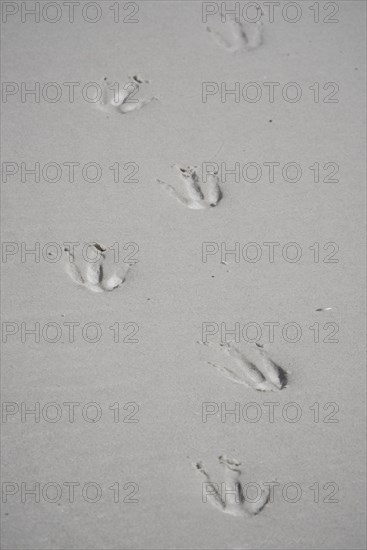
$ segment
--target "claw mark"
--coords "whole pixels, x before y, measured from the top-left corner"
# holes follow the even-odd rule
[[[103,246],[97,243],[94,243],[94,246],[99,252],[104,253],[105,253],[107,249]]]
[[[192,167],[182,168],[176,164],[175,167],[178,170],[180,178],[184,183],[186,188],[187,198],[182,197],[172,186],[157,178],[156,182],[164,188],[168,193],[170,195],[183,205],[191,209],[206,209],[217,206],[223,196],[222,192],[219,185],[219,180],[217,172],[214,172],[208,176],[207,187],[207,200],[205,200],[203,192],[200,186],[199,179],[196,170]]]
[[[205,480],[205,493],[208,501],[216,508],[221,510],[222,512],[236,516],[255,515],[262,511],[270,499],[270,489],[265,490],[261,490],[261,495],[255,499],[251,502],[246,499],[240,482],[241,472],[240,468],[241,462],[223,455],[218,457],[219,462],[224,468],[224,477],[225,481],[221,485],[221,491],[219,488],[219,484],[212,481],[208,473],[204,468],[202,462],[198,462],[193,465],[200,474]],[[204,485],[203,487],[203,495],[204,493]]]
[[[287,372],[280,366],[271,359],[269,355],[260,344],[257,344],[257,350],[260,356],[260,365],[258,366],[250,360],[234,346],[229,343],[224,344],[219,344],[220,349],[233,358],[236,366],[235,370],[229,368],[225,366],[214,363],[208,361],[207,363],[233,382],[247,386],[259,391],[277,391],[286,387],[288,381]],[[207,346],[217,347],[212,343],[197,342]]]
[[[133,80],[139,84],[148,83],[150,83],[150,81],[145,79],[139,75],[135,74],[137,75],[129,76],[129,79]]]
[[[86,267],[84,277],[75,262],[75,255],[67,248],[64,249],[69,261],[66,265],[66,271],[71,279],[77,284],[83,286],[93,292],[98,292],[111,291],[122,285],[125,282],[129,267],[123,277],[116,273],[106,278],[104,275],[103,265],[106,249],[97,244],[92,245],[95,250],[97,257],[96,261],[92,263],[88,263]]]
[[[96,105],[102,110],[109,112],[116,112],[120,114],[125,114],[134,111],[139,110],[153,101],[158,99],[155,97],[149,98],[144,98],[140,100],[133,98],[140,88],[139,84],[150,82],[136,75],[131,78],[131,81],[124,85],[122,88],[118,85],[116,86],[105,77],[103,84],[102,96],[101,101]]]
[[[213,37],[217,44],[226,49],[231,53],[243,52],[244,50],[249,51],[258,48],[263,42],[263,24],[261,20],[245,25],[232,16],[230,20],[230,25],[232,40],[230,41],[223,37],[223,35],[207,26],[207,30]],[[222,15],[222,21],[226,19]]]

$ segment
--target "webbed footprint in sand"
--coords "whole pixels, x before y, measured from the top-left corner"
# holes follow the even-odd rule
[[[252,361],[247,357],[231,343],[220,344],[216,344],[205,342],[197,342],[200,344],[213,347],[217,347],[228,355],[234,360],[235,366],[232,368],[208,361],[207,363],[233,382],[247,386],[259,391],[279,391],[286,387],[288,380],[287,371],[270,358],[269,354],[262,345],[256,343],[256,361]]]
[[[104,268],[104,263],[106,256],[106,248],[96,244],[90,246],[94,250],[95,256],[94,262],[88,258],[83,273],[76,263],[74,253],[67,248],[63,249],[68,260],[65,267],[66,271],[73,282],[93,292],[106,292],[114,290],[121,286],[125,281],[129,267],[123,276],[116,271],[107,276],[105,275]]]
[[[241,22],[238,16],[232,16],[226,26],[230,36],[227,38],[221,33],[207,26],[207,30],[211,35],[217,44],[224,48],[231,53],[240,53],[240,52],[253,50],[259,47],[263,42],[263,24],[261,20],[262,11],[259,11],[260,18],[256,21],[250,22]],[[222,15],[222,21],[226,22],[226,17]]]
[[[207,198],[205,199],[203,191],[199,181],[199,178],[195,168],[190,166],[185,168],[175,165],[175,167],[179,174],[180,179],[184,183],[186,188],[187,198],[180,195],[173,186],[159,179],[156,179],[157,183],[171,195],[174,199],[188,208],[198,210],[208,209],[208,208],[217,206],[223,195],[219,183],[219,178],[217,172],[214,172],[208,175],[207,180]]]
[[[139,110],[153,101],[159,100],[155,97],[138,99],[134,97],[140,89],[140,85],[148,83],[150,82],[137,75],[134,75],[127,83],[122,86],[117,82],[113,83],[111,82],[105,77],[103,82],[102,95],[101,99],[97,106],[100,110],[111,113],[125,114]]]
[[[216,508],[220,510],[224,513],[239,517],[250,516],[256,515],[264,509],[270,498],[270,490],[261,490],[255,499],[246,499],[240,480],[242,472],[240,468],[241,464],[238,460],[229,458],[224,455],[217,457],[224,470],[224,480],[221,484],[213,482],[210,476],[203,466],[202,462],[198,462],[193,465],[198,472],[205,480],[202,493],[206,496],[206,501],[208,501]]]

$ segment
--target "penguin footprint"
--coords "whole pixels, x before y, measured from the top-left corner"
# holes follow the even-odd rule
[[[94,262],[88,261],[83,274],[75,262],[75,255],[67,248],[64,249],[69,262],[66,265],[66,271],[73,282],[93,292],[102,292],[114,290],[122,285],[125,282],[128,269],[123,276],[122,276],[116,272],[106,277],[104,273],[103,265],[106,255],[106,249],[100,245],[96,244],[92,246],[95,252],[96,259]]]
[[[222,34],[214,30],[208,26],[207,30],[212,36],[216,43],[227,50],[231,53],[235,53],[253,50],[259,47],[263,41],[263,24],[260,18],[257,22],[247,23],[243,23],[232,16],[229,23],[231,39],[225,38]]]
[[[288,380],[288,376],[286,370],[272,360],[269,354],[260,344],[256,344],[256,360],[252,361],[234,346],[229,342],[224,344],[219,344],[219,349],[234,360],[234,367],[232,368],[208,361],[209,364],[221,374],[235,383],[242,384],[258,391],[279,391],[286,387]],[[217,348],[217,344],[211,343],[197,342],[200,344]]]
[[[241,462],[223,455],[218,457],[219,463],[224,467],[224,481],[220,485],[212,481],[210,476],[203,466],[202,462],[198,462],[193,465],[201,476],[205,479],[205,487],[203,484],[203,493],[208,501],[216,508],[223,512],[234,516],[241,517],[248,515],[254,516],[261,512],[269,501],[270,497],[270,493],[269,489],[265,490],[260,489],[259,494],[257,494],[255,499],[246,499],[240,480],[242,472],[240,468]]]
[[[199,182],[199,178],[197,174],[196,169],[190,166],[185,168],[175,165],[175,167],[179,174],[180,179],[185,185],[187,196],[187,198],[183,197],[177,192],[175,188],[159,179],[156,180],[161,187],[166,190],[168,194],[175,198],[178,202],[191,209],[206,209],[217,206],[222,198],[222,192],[220,188],[218,175],[215,171],[207,177],[207,200],[205,198]]]
[[[140,84],[146,83],[150,82],[137,76],[133,76],[130,81],[121,87],[118,83],[111,83],[105,76],[102,89],[102,96],[100,102],[97,104],[98,108],[106,112],[113,113],[126,114],[130,112],[139,110],[153,101],[158,99],[155,97],[139,99],[135,97],[140,88]]]

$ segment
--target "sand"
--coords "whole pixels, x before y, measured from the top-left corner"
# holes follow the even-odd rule
[[[20,171],[2,183],[3,240],[14,253],[3,258],[2,330],[18,330],[3,343],[2,398],[8,413],[2,423],[3,539],[3,549],[327,549],[364,548],[365,474],[364,248],[363,225],[365,186],[364,156],[365,4],[359,1],[337,2],[339,23],[314,23],[311,2],[298,2],[304,14],[294,25],[278,15],[271,24],[265,11],[263,44],[234,54],[218,44],[205,26],[232,38],[215,15],[202,22],[202,2],[163,2],[139,1],[138,23],[113,23],[112,2],[99,2],[103,15],[95,24],[83,20],[78,10],[71,25],[64,13],[57,23],[22,21],[18,12],[2,24],[2,82],[59,84],[64,92],[58,103],[10,94],[2,106],[3,162],[14,162]],[[201,345],[203,323],[246,326],[250,322],[261,326],[260,344],[289,374],[288,386],[280,391],[262,393],[224,377],[207,362],[233,367],[232,361],[218,350]],[[203,481],[193,465],[201,460],[215,483],[224,482],[219,456],[226,455],[240,462],[242,483],[278,482],[280,489],[259,514],[238,517],[216,509],[202,497]],[[219,174],[223,198],[215,208],[189,210],[155,182],[157,177],[185,196],[185,189],[173,166],[196,166],[203,189],[202,164],[210,162],[230,168],[255,162],[264,170],[258,183]],[[97,242],[107,247],[119,242],[120,261],[117,267],[109,250],[104,273],[125,272],[131,258],[137,259],[120,288],[99,293],[74,283],[65,271],[66,258],[50,261],[66,242],[80,243],[76,250],[81,273],[86,267],[80,256],[83,243]],[[84,83],[110,81],[124,84],[135,74],[151,82],[142,84],[137,97],[159,99],[126,114],[97,108],[79,94]],[[64,169],[58,182],[21,178],[20,164],[80,162],[73,183]],[[227,249],[256,242],[263,255],[257,263],[229,255],[222,264],[219,251],[202,260],[202,243],[226,243]],[[233,88],[236,82],[242,87],[255,81],[263,94],[259,102],[222,100],[221,83]],[[265,163],[299,163],[303,175],[298,182],[285,182],[280,169],[271,184]],[[339,164],[338,182],[315,182],[311,167],[318,161],[322,179],[334,169],[324,163]],[[103,168],[100,182],[83,179],[81,167],[92,161]],[[288,82],[297,82],[303,97],[295,103],[284,100],[281,91]],[[297,242],[303,254],[297,263],[283,258],[281,250],[289,242]],[[280,330],[291,322],[303,328],[299,340],[291,343]],[[28,328],[40,323],[40,342],[30,335],[21,340],[21,322]],[[22,402],[30,409],[40,403],[40,421],[21,416]],[[236,347],[258,360],[256,345],[241,338]],[[40,262],[30,255],[22,262],[21,245],[31,248],[40,242]],[[67,99],[65,81],[81,83],[73,104]],[[99,323],[101,339],[93,344],[93,333],[81,333],[87,323]],[[219,91],[202,102],[203,82],[217,83]],[[40,483],[40,502],[22,492],[22,482],[29,488]],[[322,89],[326,82],[338,83],[337,103],[323,102],[335,88]],[[242,417],[220,417],[221,407],[234,408],[238,402]],[[267,257],[267,241],[280,243],[272,263]],[[268,82],[278,82],[273,103],[267,99]],[[268,339],[268,322],[279,323],[273,343]],[[269,402],[278,403],[274,423],[268,419]],[[73,423],[67,415],[69,402],[78,402]],[[117,183],[109,167],[118,162],[122,171]],[[203,421],[203,403],[211,403],[214,412]],[[53,490],[44,486],[52,481],[63,489],[59,499]],[[71,343],[67,323],[79,323]],[[320,83],[320,102],[314,102],[314,82]],[[60,340],[52,343],[52,327],[61,329]],[[261,419],[253,423],[246,417],[260,409]],[[138,327],[137,342],[123,342]],[[222,339],[219,331],[207,339],[217,345]],[[74,503],[69,497],[70,482],[76,482]],[[139,167],[132,183],[121,179]],[[331,11],[320,1],[320,19]],[[301,411],[299,422],[288,421],[295,410]],[[119,343],[111,326],[121,323]],[[93,503],[95,487],[101,490],[100,500]],[[324,341],[335,329],[337,342]],[[319,243],[320,261],[315,261],[315,243]],[[116,421],[116,403],[120,403],[120,422]],[[290,482],[289,499],[281,493]],[[293,489],[303,491],[295,503]],[[61,409],[61,419],[49,421]],[[54,250],[44,245],[58,243]]]

